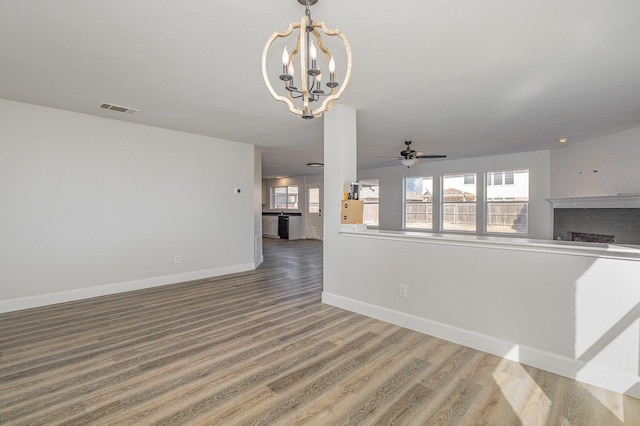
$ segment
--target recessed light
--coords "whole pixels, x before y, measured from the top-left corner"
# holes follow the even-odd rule
[[[319,162],[310,162],[306,164],[309,167],[323,167],[324,165],[323,163]]]
[[[566,138],[559,138],[558,141],[560,143],[565,143],[569,140]]]

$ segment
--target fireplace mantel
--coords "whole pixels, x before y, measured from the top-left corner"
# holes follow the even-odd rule
[[[581,197],[554,198],[546,199],[552,204],[553,208],[640,208],[640,194],[618,194],[620,195]]]

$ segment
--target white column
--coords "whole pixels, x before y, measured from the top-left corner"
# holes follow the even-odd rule
[[[324,233],[323,237],[324,245],[324,288],[326,289],[337,282],[340,262],[346,260],[341,258],[339,247],[340,239],[338,232],[340,225],[341,202],[343,198],[343,183],[357,180],[356,109],[343,105],[335,105],[330,112],[324,114],[324,206],[323,225]]]

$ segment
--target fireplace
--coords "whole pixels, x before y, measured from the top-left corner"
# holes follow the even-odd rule
[[[610,244],[623,244],[640,245],[640,196],[634,194],[605,197],[589,197],[554,199],[548,200],[554,205],[553,216],[554,220],[553,233],[553,238],[558,240],[588,242]]]
[[[611,243],[615,243],[615,235],[610,235],[598,234],[578,232],[568,232],[570,241],[584,242],[588,242],[605,243],[609,244]]]

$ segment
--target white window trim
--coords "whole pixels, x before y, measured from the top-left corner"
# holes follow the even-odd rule
[[[359,181],[362,185],[363,183],[370,184],[367,182],[372,182],[374,181],[378,184],[374,185],[377,186],[378,190],[378,201],[374,202],[369,201],[369,202],[365,201],[368,199],[364,198],[361,198],[361,199],[365,205],[377,205],[378,220],[378,224],[376,225],[366,225],[369,227],[377,229],[380,227],[381,218],[380,215],[381,212],[380,207],[380,180],[378,179],[359,179]]]
[[[528,237],[530,233],[529,219],[530,191],[530,169],[524,168],[512,168],[514,169],[490,170],[484,172],[485,180],[485,184],[483,188],[483,195],[482,199],[483,205],[483,221],[482,226],[483,232],[477,234],[480,235],[514,237]],[[489,204],[500,204],[502,203],[506,204],[513,203],[527,203],[527,233],[512,233],[493,231],[488,230],[489,225],[488,220],[489,214],[488,212]],[[528,179],[529,185],[527,189],[527,200],[488,200],[486,194],[488,186],[510,186],[515,185],[516,173],[525,171],[528,173],[529,177]],[[488,178],[491,173],[493,178],[493,173],[502,173],[502,185],[489,185]],[[514,176],[513,175],[514,182],[510,184],[506,184],[506,172],[512,172]]]
[[[300,198],[299,185],[282,185],[280,186],[275,186],[271,187],[270,196],[270,208],[278,210],[300,210]],[[286,188],[286,194],[285,192],[286,202],[286,207],[276,207],[276,198],[275,194],[277,189]],[[290,208],[288,206],[289,192],[289,188],[291,188],[295,186],[298,190],[297,197],[298,197],[297,202],[298,207]]]
[[[440,180],[439,207],[440,215],[439,228],[438,232],[458,234],[469,235],[482,235],[479,231],[481,229],[485,229],[483,224],[485,214],[479,214],[478,201],[483,194],[483,186],[479,185],[478,172],[467,172],[457,172],[447,173],[440,175]],[[475,204],[476,208],[475,217],[475,230],[460,230],[444,229],[444,208],[445,204],[452,204],[445,202],[444,191],[446,188],[444,182],[445,177],[452,176],[463,176],[463,186],[472,186],[472,184],[464,184],[465,176],[474,175],[474,185],[476,190],[475,194],[476,198],[475,202],[467,202],[467,204]]]
[[[402,178],[402,223],[401,225],[403,230],[415,231],[422,232],[436,232],[437,227],[436,218],[436,212],[437,204],[434,202],[436,189],[434,176],[413,176],[413,177]],[[431,202],[427,202],[417,203],[416,204],[428,205],[429,203],[432,207],[432,217],[431,228],[413,228],[407,227],[406,218],[407,213],[406,210],[407,205],[406,192],[406,179],[413,178],[432,179],[432,187]]]

